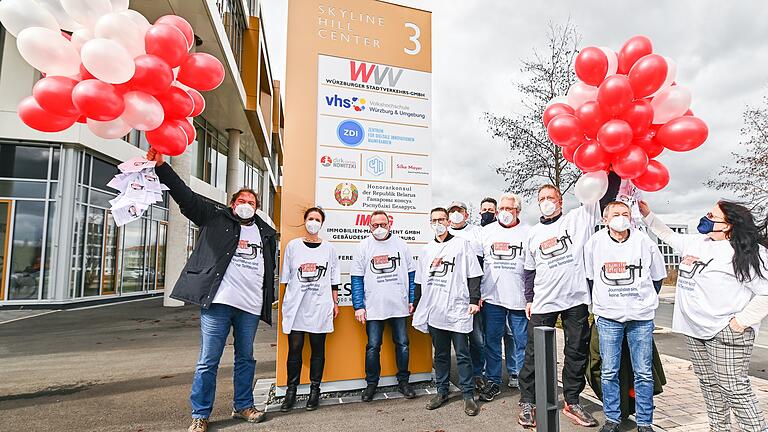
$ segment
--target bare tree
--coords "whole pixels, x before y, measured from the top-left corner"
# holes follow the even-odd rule
[[[555,97],[565,95],[570,87],[577,79],[572,66],[581,37],[575,25],[569,20],[563,25],[549,23],[547,34],[547,51],[542,55],[534,48],[532,57],[523,60],[521,70],[528,78],[517,83],[517,87],[523,95],[522,102],[524,109],[510,117],[487,112],[483,115],[488,124],[489,131],[493,138],[500,138],[508,143],[511,155],[507,161],[495,167],[496,172],[504,177],[507,184],[506,190],[517,193],[525,197],[532,197],[542,183],[549,183],[555,185],[563,195],[572,188],[580,175],[578,168],[564,159],[561,148],[550,141],[542,122],[542,115],[548,102]]]
[[[740,143],[742,151],[732,153],[733,159],[731,163],[722,167],[717,176],[709,179],[706,184],[719,190],[726,190],[736,195],[751,205],[752,209],[762,214],[768,207],[768,143],[768,96],[765,96],[760,106],[754,107],[747,106],[743,114],[744,125],[740,131],[742,139]]]

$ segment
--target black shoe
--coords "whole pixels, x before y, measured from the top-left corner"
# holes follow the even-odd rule
[[[606,421],[600,430],[600,432],[619,432],[619,428],[620,424],[618,423],[613,422],[609,420],[606,420]]]
[[[571,404],[565,403],[565,406],[562,411],[564,415],[571,419],[572,423],[582,426],[589,427],[593,427],[598,425],[598,423],[590,413],[586,412],[580,404]]]
[[[362,394],[362,401],[365,402],[371,402],[373,399],[377,388],[377,384],[368,384]]]
[[[653,427],[649,425],[646,425],[642,426],[638,426],[637,430],[639,431],[637,432],[654,432]]]
[[[317,384],[311,384],[309,397],[307,401],[306,408],[307,411],[311,411],[316,410],[319,404],[320,391],[320,387],[319,383]]]
[[[464,401],[464,411],[466,415],[471,416],[476,416],[479,412],[479,408],[473,397],[469,397],[471,398],[465,398]]]
[[[479,393],[479,399],[486,402],[489,402],[493,400],[495,396],[500,395],[501,391],[498,384],[493,382],[489,381],[486,385]]]
[[[518,416],[518,423],[522,426],[526,428],[532,428],[536,427],[535,412],[535,406],[531,403],[520,403],[521,408],[521,412]]]
[[[412,399],[416,397],[416,395],[414,390],[410,384],[406,381],[401,381],[398,385],[398,391],[407,399]]]
[[[486,385],[486,381],[484,377],[480,376],[476,376],[475,378],[474,376],[474,381],[475,391],[478,392],[482,391],[482,390]]]
[[[296,387],[288,387],[286,391],[285,397],[281,405],[280,410],[282,412],[286,412],[290,411],[293,407],[295,403],[297,391]]]
[[[437,409],[438,408],[444,404],[449,398],[447,394],[443,394],[439,393],[432,398],[431,398],[427,405],[426,404],[426,409],[431,410]]]

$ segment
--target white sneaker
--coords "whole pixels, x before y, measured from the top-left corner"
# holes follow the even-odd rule
[[[508,386],[510,388],[519,388],[519,385],[518,378],[509,377]]]

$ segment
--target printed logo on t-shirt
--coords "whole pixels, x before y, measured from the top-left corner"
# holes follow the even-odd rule
[[[542,258],[549,259],[565,254],[569,249],[569,244],[573,244],[571,237],[566,230],[564,235],[560,237],[553,237],[540,243],[539,248]]]
[[[315,282],[320,280],[325,274],[327,270],[328,264],[326,261],[325,266],[319,265],[316,263],[305,263],[299,266],[297,274],[299,281],[304,282]]]
[[[432,262],[430,267],[430,271],[429,276],[441,277],[446,276],[449,272],[453,272],[455,265],[455,257],[450,261],[444,260],[443,257],[436,257]]]
[[[261,244],[252,243],[247,240],[240,239],[238,244],[238,248],[236,252],[235,256],[248,260],[252,260],[258,258],[258,253],[262,246]]]
[[[679,266],[678,273],[679,276],[686,279],[692,279],[697,273],[700,274],[712,261],[712,259],[706,262],[704,262],[698,257],[690,255],[687,255],[683,257]]]
[[[370,267],[372,272],[376,274],[381,274],[392,273],[396,271],[401,259],[399,251],[396,256],[382,255],[378,255],[373,257],[370,261]]]
[[[638,265],[628,264],[625,262],[607,262],[603,264],[601,274],[601,279],[604,284],[611,286],[625,286],[634,284],[636,279],[642,277],[642,261],[640,261]]]
[[[494,242],[490,247],[490,252],[491,256],[498,260],[513,260],[522,254],[523,248],[522,242],[518,245],[513,245],[507,242]]]

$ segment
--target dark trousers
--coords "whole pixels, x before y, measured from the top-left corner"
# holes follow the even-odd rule
[[[485,346],[485,329],[483,317],[481,313],[478,313],[473,316],[473,330],[469,335],[469,346],[472,364],[473,373],[474,377],[483,377],[485,374],[486,361]]]
[[[288,387],[294,387],[299,385],[302,366],[302,353],[306,334],[309,338],[311,348],[310,365],[310,382],[314,385],[318,385],[322,380],[325,358],[325,345],[326,333],[311,333],[300,331],[292,331],[288,336],[289,346],[289,350],[287,358],[287,383]]]
[[[588,319],[589,313],[587,305],[582,304],[563,311],[540,314],[532,314],[528,327],[528,334],[529,342],[526,347],[524,364],[518,378],[521,391],[520,401],[524,403],[535,403],[535,378],[534,339],[534,328],[538,326],[545,326],[554,327],[558,317],[561,318],[565,338],[564,357],[562,375],[564,400],[569,404],[578,404],[580,394],[585,387],[585,374],[589,349],[590,333]]]
[[[395,358],[398,370],[397,375],[398,382],[408,382],[410,376],[409,365],[409,342],[407,330],[407,317],[398,317],[384,320],[378,320],[366,321],[366,330],[368,341],[366,347],[365,367],[366,377],[366,381],[368,385],[377,385],[379,381],[381,371],[380,358],[380,350],[382,343],[382,338],[385,325],[388,323],[392,332],[392,337],[395,349]]]
[[[445,395],[449,394],[449,384],[451,361],[451,344],[453,344],[458,368],[460,385],[464,398],[470,398],[474,396],[474,388],[472,370],[472,363],[469,348],[469,334],[460,333],[439,329],[429,326],[429,331],[434,349],[434,358],[433,365],[435,373],[437,388],[438,393]]]

